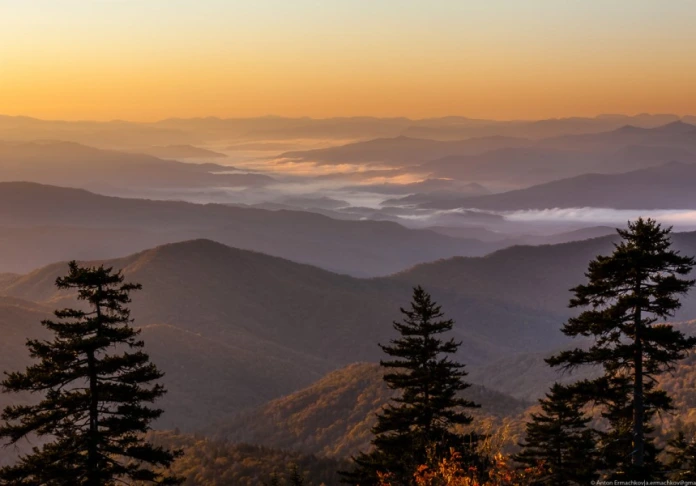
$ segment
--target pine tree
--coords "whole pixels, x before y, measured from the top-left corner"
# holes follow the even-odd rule
[[[56,279],[57,288],[77,291],[77,299],[86,303],[86,310],[66,309],[54,311],[57,321],[47,320],[41,324],[56,335],[52,341],[30,340],[27,344],[32,356],[39,361],[22,372],[9,373],[2,384],[5,392],[28,392],[42,394],[42,400],[36,405],[15,405],[6,407],[2,415],[5,424],[0,428],[0,436],[12,443],[31,437],[45,438],[47,442],[19,460],[17,464],[0,469],[0,480],[13,485],[79,486],[112,486],[128,480],[159,484],[180,484],[181,479],[156,472],[154,468],[168,468],[177,454],[145,442],[142,435],[149,430],[149,424],[161,415],[163,411],[147,406],[166,392],[161,385],[150,383],[164,376],[141,349],[144,343],[137,338],[140,332],[131,327],[130,311],[126,306],[130,301],[129,292],[142,288],[137,284],[125,283],[122,274],[105,267],[80,267],[74,261],[69,264],[69,275]]]
[[[270,478],[269,482],[265,483],[265,486],[280,486],[280,481],[278,476],[276,473],[272,473],[270,477]]]
[[[293,464],[290,468],[289,481],[290,486],[304,486],[304,478],[302,474],[301,474],[297,465]]]
[[[524,442],[520,443],[521,452],[514,456],[514,460],[533,469],[541,464],[544,471],[544,475],[538,478],[539,483],[557,486],[587,485],[597,478],[596,467],[595,441],[594,432],[587,426],[590,420],[581,410],[581,404],[576,403],[574,391],[555,383],[545,398],[539,400],[542,412],[531,414],[531,422],[526,424],[526,437]]]
[[[463,462],[471,465],[476,458],[477,435],[463,435],[452,428],[471,424],[472,420],[462,409],[478,407],[474,403],[459,397],[460,392],[471,386],[462,380],[466,375],[463,365],[453,362],[449,356],[455,353],[461,344],[453,339],[443,340],[437,335],[450,331],[455,323],[450,319],[445,319],[440,306],[431,300],[431,296],[419,286],[414,289],[410,310],[401,309],[404,321],[392,323],[401,336],[387,345],[380,345],[381,349],[393,359],[380,362],[388,370],[383,377],[390,388],[402,392],[377,416],[377,425],[371,430],[375,436],[372,441],[373,449],[370,453],[362,453],[353,459],[356,466],[353,472],[342,473],[346,483],[367,486],[378,484],[378,473],[388,474],[392,485],[413,485],[413,476],[419,465],[437,463],[440,458],[448,457],[452,448],[460,452]]]
[[[667,452],[671,458],[668,467],[670,474],[670,479],[674,481],[692,480],[696,480],[696,441],[693,437],[689,440],[687,440],[685,433],[680,431],[677,436],[669,442]]]
[[[601,365],[604,370],[604,381],[585,387],[586,399],[595,403],[612,402],[614,409],[608,418],[618,440],[629,434],[631,445],[627,457],[631,460],[614,472],[617,477],[646,479],[659,478],[656,465],[650,462],[649,440],[646,435],[649,431],[648,422],[655,412],[670,409],[670,398],[655,390],[652,384],[657,375],[674,369],[675,362],[685,357],[686,352],[696,346],[696,338],[688,338],[668,324],[656,324],[659,320],[671,317],[680,306],[678,296],[683,295],[694,285],[694,281],[681,278],[689,273],[694,265],[694,258],[682,256],[671,248],[670,228],[664,229],[652,219],[629,222],[628,229],[617,231],[622,239],[611,256],[600,256],[590,263],[587,275],[588,283],[574,288],[575,297],[571,301],[571,307],[589,307],[584,312],[568,321],[562,330],[566,335],[595,338],[588,350],[578,348],[562,352],[546,361],[551,365],[571,369],[585,365]],[[628,430],[616,430],[621,415],[625,421],[627,409],[631,411]]]

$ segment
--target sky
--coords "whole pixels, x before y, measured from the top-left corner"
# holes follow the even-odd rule
[[[523,119],[594,115],[602,113],[657,113],[696,114],[696,28],[696,1],[688,0],[85,0],[0,0],[0,113],[62,119],[124,119],[144,121],[173,117],[215,116],[236,117],[269,115],[327,117],[356,115],[426,117],[453,115],[499,119]]]

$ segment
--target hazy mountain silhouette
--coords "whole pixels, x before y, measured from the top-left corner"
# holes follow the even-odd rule
[[[0,128],[3,140],[20,141],[51,140],[58,140],[74,142],[106,148],[132,148],[146,146],[180,144],[195,144],[201,142],[202,138],[193,132],[147,124],[116,120],[107,122],[81,121],[45,120],[22,116],[8,116],[0,115]]]
[[[398,317],[398,308],[406,304],[412,285],[423,284],[456,322],[454,338],[464,341],[458,358],[480,370],[520,351],[544,354],[568,342],[558,330],[568,315],[569,288],[583,281],[587,262],[596,255],[609,253],[616,238],[604,237],[559,245],[513,247],[482,258],[456,258],[421,265],[387,278],[357,279],[253,252],[234,249],[211,241],[199,240],[163,246],[105,263],[124,270],[130,280],[142,282],[144,289],[133,297],[132,310],[154,359],[167,373],[165,381],[171,392],[162,404],[168,411],[162,426],[205,427],[232,414],[311,384],[327,372],[358,360],[375,361],[382,356],[377,344],[393,337],[392,321]],[[74,304],[72,296],[54,288],[55,278],[66,271],[67,265],[61,262],[24,275],[3,275],[0,293],[24,304],[0,306],[0,324],[7,321],[4,344],[13,369],[27,363],[21,359],[25,334],[40,332],[38,322],[48,310]],[[675,246],[686,254],[696,254],[696,233],[674,234]],[[696,296],[689,295],[677,319],[696,316]],[[16,318],[12,313],[21,311],[24,317]]]
[[[159,158],[170,159],[204,159],[225,158],[228,156],[222,153],[190,145],[170,145],[166,146],[160,146],[148,147],[139,149],[139,152],[145,154],[154,156]]]
[[[272,177],[263,174],[227,173],[215,173],[228,171],[232,168],[213,164],[191,164],[161,159],[147,155],[98,149],[70,142],[47,141],[43,142],[0,142],[0,181],[26,181],[75,187],[104,189],[112,191],[142,189],[220,187],[259,187],[274,181]]]
[[[150,123],[138,123],[115,120],[108,122],[46,120],[17,116],[0,116],[0,127],[6,140],[60,139],[108,148],[159,146],[202,143],[226,140],[255,141],[306,139],[341,140],[404,136],[440,140],[459,140],[467,138],[497,136],[538,139],[571,134],[595,133],[617,129],[626,125],[650,128],[680,120],[678,116],[669,114],[661,115],[642,114],[637,116],[615,115],[602,115],[592,118],[575,117],[539,120],[501,121],[474,119],[456,116],[424,119],[361,117],[342,117],[319,119],[304,117],[295,118],[272,116],[249,118],[172,118]],[[696,119],[684,116],[683,121],[694,123]]]
[[[661,147],[642,147],[632,145],[604,151],[574,150],[539,147],[501,149],[472,156],[450,156],[420,165],[415,171],[428,174],[432,177],[446,177],[464,181],[477,181],[485,183],[497,182],[510,186],[527,186],[535,184],[549,182],[590,172],[605,173],[617,173],[660,165],[673,160],[688,162],[696,162],[696,156],[690,152],[681,148]]]
[[[636,116],[618,115],[601,115],[593,118],[578,117],[538,120],[500,121],[468,118],[456,116],[423,119],[362,117],[339,117],[320,119],[306,117],[292,118],[274,116],[251,118],[237,118],[223,119],[214,117],[185,119],[169,119],[147,125],[156,128],[197,134],[209,138],[231,137],[250,140],[286,140],[302,138],[313,139],[362,139],[378,137],[392,137],[403,135],[408,137],[447,140],[460,140],[466,138],[502,135],[537,139],[568,134],[596,133],[615,129],[628,124],[649,128],[680,120],[676,114],[641,114]]]
[[[378,279],[357,279],[258,253],[235,249],[207,240],[195,240],[160,247],[108,262],[145,286],[140,297],[134,299],[133,310],[139,317],[140,324],[168,324],[222,339],[231,326],[326,362],[344,363],[360,359],[372,360],[380,354],[376,343],[391,334],[391,323],[414,283],[404,280],[403,275]],[[549,329],[547,316],[517,304],[496,309],[494,295],[479,299],[448,290],[440,296],[452,315],[462,317],[458,333],[467,337],[466,349],[471,360],[484,360],[503,352],[517,342],[500,335],[495,340],[481,339],[481,334],[491,335],[490,327],[507,326],[513,314],[520,319],[537,319],[528,329],[520,329],[520,334],[537,329]],[[3,294],[40,302],[62,303],[69,296],[54,289],[53,282],[65,269],[65,263],[57,263],[5,281]],[[194,307],[187,296],[197,295]],[[469,315],[475,315],[476,319],[469,323]],[[340,309],[340,315],[332,315]]]
[[[514,147],[525,146],[529,144],[528,140],[503,137],[491,137],[454,141],[439,141],[424,139],[418,139],[401,136],[394,138],[384,138],[321,149],[285,152],[278,157],[283,158],[305,160],[325,164],[359,163],[364,164],[382,164],[400,167],[419,164],[429,160],[450,155],[475,154],[502,147]]]
[[[569,135],[548,139],[543,142],[547,146],[582,147],[608,147],[622,145],[641,145],[675,147],[683,148],[691,150],[696,149],[696,125],[679,120],[667,124],[649,128],[643,128],[632,125],[626,125],[611,131],[593,134]]]
[[[536,139],[572,134],[596,133],[616,129],[628,124],[648,128],[662,125],[676,121],[680,119],[677,115],[667,114],[640,114],[635,116],[621,115],[601,115],[592,118],[584,117],[573,117],[538,120],[503,121],[496,122],[484,120],[476,124],[458,124],[450,125],[438,123],[436,119],[429,124],[415,124],[404,131],[403,135],[419,138],[427,138],[445,140],[459,140],[465,138],[498,135]]]
[[[8,239],[0,244],[7,257],[0,264],[0,271],[25,271],[58,259],[66,259],[84,255],[89,258],[110,258],[151,247],[157,244],[200,238],[208,238],[240,248],[251,249],[353,275],[370,276],[389,274],[414,264],[456,255],[479,255],[487,253],[489,246],[476,240],[465,241],[422,230],[411,230],[395,223],[380,221],[343,221],[312,213],[299,211],[273,211],[216,204],[205,205],[171,201],[157,201],[100,196],[86,191],[27,183],[0,183],[0,227],[7,227]],[[12,229],[47,226],[64,228],[56,231],[57,239],[56,245],[42,232]],[[73,240],[67,227],[79,228]]]
[[[243,409],[308,385],[327,372],[356,360],[376,361],[382,354],[376,342],[385,342],[394,334],[390,323],[399,316],[398,308],[407,302],[412,283],[397,279],[361,280],[257,253],[234,249],[205,239],[159,247],[106,263],[124,271],[130,280],[142,283],[144,289],[133,297],[132,310],[153,358],[167,373],[165,381],[171,392],[162,403],[168,411],[163,424],[185,428],[198,428]],[[464,341],[461,353],[469,363],[484,363],[508,353],[528,336],[547,333],[555,323],[549,315],[509,303],[504,305],[492,298],[471,298],[446,291],[436,291],[451,316],[459,321],[455,335]],[[51,309],[75,305],[74,296],[54,287],[55,278],[65,273],[67,264],[57,263],[24,275],[3,277],[0,293],[9,297],[39,302],[38,309],[3,331],[4,345],[12,349],[7,369],[22,367],[29,360],[22,346],[27,333],[41,333],[39,322]],[[548,336],[543,340],[537,339],[536,349],[558,341],[558,337]]]
[[[406,282],[421,282],[424,287],[437,288],[473,298],[495,296],[506,301],[542,311],[567,316],[571,312],[567,307],[571,294],[569,289],[584,281],[587,264],[599,254],[610,254],[613,250],[613,243],[619,240],[615,235],[553,245],[523,246],[513,246],[479,258],[453,258],[419,265],[391,277]],[[686,255],[696,255],[696,232],[673,233],[674,247]],[[691,293],[684,301],[682,309],[676,313],[676,320],[689,320],[696,316],[696,294]]]
[[[390,183],[374,184],[363,184],[359,185],[342,187],[341,190],[346,191],[361,191],[389,195],[435,195],[443,193],[458,193],[461,195],[469,195],[473,196],[490,194],[490,190],[478,183],[468,183],[446,178],[429,178],[418,182],[401,184]]]
[[[615,173],[660,165],[670,161],[696,162],[696,126],[677,121],[672,123],[651,128],[627,126],[609,131],[536,140],[498,136],[449,141],[402,137],[377,139],[320,149],[282,153],[279,157],[294,160],[309,161],[321,164],[354,164],[395,167],[400,172],[384,172],[384,176],[396,176],[407,173],[433,178],[443,178],[469,182],[494,183],[501,187],[522,187],[592,172]]]
[[[558,244],[571,242],[612,235],[616,235],[616,229],[609,226],[596,226],[546,235],[513,235],[489,230],[480,226],[448,227],[435,226],[427,228],[435,232],[454,237],[467,238],[473,238],[488,242],[504,242],[505,246],[522,245],[537,245]]]
[[[587,174],[534,186],[523,189],[485,196],[445,201],[426,202],[422,207],[449,208],[464,207],[491,210],[535,209],[589,207],[625,209],[696,209],[692,180],[696,180],[696,164],[672,162],[665,165],[618,174]]]
[[[323,196],[318,196],[314,197],[310,196],[288,196],[281,199],[281,203],[289,207],[308,209],[314,208],[331,210],[346,207],[351,205],[346,201]]]

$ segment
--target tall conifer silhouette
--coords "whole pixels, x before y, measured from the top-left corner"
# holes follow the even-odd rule
[[[46,320],[42,324],[55,335],[52,341],[30,340],[27,344],[33,358],[39,360],[24,371],[9,374],[2,384],[5,392],[28,392],[40,394],[42,398],[38,404],[8,406],[1,415],[5,423],[0,429],[0,436],[14,444],[24,438],[38,437],[48,441],[21,458],[18,464],[0,469],[0,479],[11,485],[100,486],[121,484],[124,479],[157,484],[179,484],[181,479],[155,471],[170,465],[177,454],[145,442],[142,435],[149,430],[149,424],[161,415],[163,411],[148,406],[166,392],[160,384],[151,384],[164,376],[142,351],[143,343],[138,337],[140,331],[133,328],[129,309],[130,293],[141,288],[139,284],[125,283],[122,273],[103,267],[80,267],[74,261],[69,264],[69,274],[56,280],[57,288],[77,291],[78,300],[85,302],[86,306],[55,311],[56,321]]]
[[[437,462],[440,458],[449,457],[451,448],[459,451],[464,462],[471,464],[475,463],[477,438],[474,434],[464,435],[454,430],[455,426],[469,425],[473,419],[463,410],[479,406],[460,397],[460,392],[471,386],[463,380],[466,375],[463,365],[451,360],[461,343],[452,338],[442,339],[440,335],[452,330],[454,322],[445,318],[440,306],[433,302],[430,295],[419,286],[414,289],[410,309],[401,309],[403,320],[393,324],[400,336],[381,348],[391,359],[381,361],[381,365],[387,370],[384,379],[390,388],[402,392],[378,416],[377,424],[373,429],[372,451],[355,456],[356,470],[344,474],[344,482],[366,486],[378,484],[378,473],[388,474],[392,485],[409,485],[413,483],[413,476],[419,465]]]
[[[661,476],[651,441],[647,437],[650,418],[658,411],[671,409],[671,400],[664,393],[654,388],[654,379],[659,374],[674,369],[674,365],[696,346],[696,338],[686,336],[671,325],[657,322],[671,317],[680,306],[679,296],[686,294],[695,282],[683,277],[691,272],[695,260],[671,249],[670,228],[665,229],[652,219],[640,219],[629,223],[628,229],[618,231],[621,239],[611,256],[600,256],[591,262],[587,273],[588,283],[575,287],[571,307],[586,307],[585,311],[568,321],[562,331],[568,336],[594,338],[590,347],[565,351],[547,360],[550,365],[570,369],[586,365],[601,365],[605,375],[580,387],[587,401],[603,404],[605,415],[612,428],[607,437],[606,450],[616,449],[619,453],[614,464],[607,464],[617,478],[640,479],[657,478]]]

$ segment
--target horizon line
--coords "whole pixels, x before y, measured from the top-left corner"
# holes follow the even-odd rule
[[[0,113],[0,118],[13,118],[47,122],[90,123],[110,123],[155,124],[168,121],[211,120],[227,121],[234,120],[281,119],[290,120],[309,120],[316,121],[362,119],[387,120],[405,120],[415,122],[434,120],[440,120],[456,118],[464,120],[499,123],[526,123],[543,121],[583,119],[592,120],[615,117],[620,118],[632,118],[644,116],[649,117],[675,117],[678,121],[682,121],[686,118],[696,118],[695,114],[637,112],[632,114],[622,113],[602,113],[586,116],[572,116],[537,118],[508,118],[510,119],[472,117],[457,114],[427,117],[392,116],[362,115],[330,116],[326,117],[300,116],[291,116],[271,114],[248,116],[219,116],[215,115],[186,117],[180,116],[171,116],[144,121],[138,121],[119,118],[106,119],[94,118],[44,118],[36,116],[17,114],[8,114]]]

